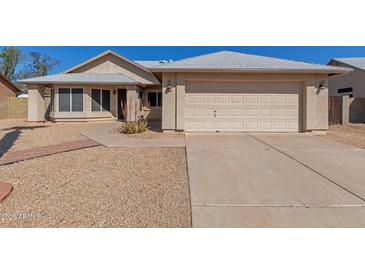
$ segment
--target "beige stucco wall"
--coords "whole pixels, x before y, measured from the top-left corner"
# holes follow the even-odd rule
[[[338,63],[338,65],[353,68],[351,69],[355,70],[347,74],[333,76],[329,78],[329,92],[330,96],[342,96],[350,94],[354,97],[349,99],[349,110],[348,108],[349,116],[349,121],[356,123],[365,123],[365,71],[346,65],[347,64]],[[345,88],[350,88],[350,87],[354,88],[352,93],[338,93],[338,89]]]
[[[28,85],[28,121],[36,122],[45,120],[45,107],[44,90],[44,86],[42,85]]]
[[[353,89],[352,95],[356,98],[365,98],[365,71],[357,69],[354,69],[354,71],[347,74],[345,74],[334,76],[329,77],[329,94],[332,96],[342,96],[346,94],[347,93],[338,94],[338,89],[352,87]]]
[[[129,77],[134,80],[143,84],[159,84],[159,82],[153,74],[135,65],[123,60],[112,54],[108,54],[103,56],[72,71],[72,73],[121,73]]]
[[[165,130],[184,130],[184,126],[185,92],[186,82],[190,80],[216,80],[251,81],[300,81],[303,85],[303,89],[300,102],[300,121],[301,131],[307,131],[328,130],[328,90],[327,86],[320,90],[318,87],[323,80],[327,85],[327,74],[281,74],[225,73],[163,73],[162,78],[163,101],[162,118],[162,128]],[[171,88],[169,91],[167,87],[169,80],[171,83]]]

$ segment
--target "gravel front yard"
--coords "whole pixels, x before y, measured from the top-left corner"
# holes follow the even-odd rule
[[[321,136],[324,138],[332,140],[341,143],[365,149],[365,124],[352,124],[348,125],[338,125],[330,126],[327,135]]]
[[[41,123],[30,123],[26,121],[12,120],[0,120],[0,155],[7,151],[13,151],[54,144],[71,141],[74,141],[84,139],[80,134],[81,131],[90,128],[100,126],[100,123],[53,123],[49,122]]]
[[[1,180],[12,183],[14,187],[13,191],[0,206],[0,227],[191,227],[190,205],[185,153],[185,148],[129,148],[131,149],[96,147],[39,158],[0,167]]]

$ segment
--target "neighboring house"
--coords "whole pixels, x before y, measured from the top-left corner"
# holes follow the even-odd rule
[[[365,123],[365,57],[359,57],[355,58],[333,58],[329,63],[329,65],[341,67],[345,67],[353,69],[353,71],[347,74],[337,75],[329,78],[329,94],[332,96],[343,96],[347,95],[351,97],[349,104],[349,118],[350,122],[359,123]]]
[[[119,119],[135,120],[138,113],[146,104],[154,111],[153,118],[162,120],[162,130],[167,131],[210,132],[295,132],[324,131],[328,129],[328,96],[327,81],[329,75],[335,75],[349,72],[351,69],[306,63],[226,51],[218,52],[176,61],[132,61],[112,51],[107,51],[59,74],[22,80],[28,86],[29,102],[29,121],[44,121],[44,92],[45,87],[52,89],[52,107],[49,118],[54,121],[76,121]],[[122,104],[126,104],[130,112],[129,117],[123,117]]]
[[[0,72],[0,96],[6,96],[15,97],[16,95],[21,93],[21,91],[8,79],[2,74]]]

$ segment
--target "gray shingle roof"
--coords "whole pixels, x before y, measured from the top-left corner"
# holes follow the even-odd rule
[[[139,60],[137,61],[133,61],[136,63],[143,66],[143,67],[148,68],[152,68],[159,65],[163,64],[163,61],[147,60]]]
[[[354,67],[364,70],[365,70],[365,57],[353,57],[349,58],[333,58],[332,60],[338,61],[342,63],[347,64]]]
[[[241,71],[264,72],[311,72],[334,73],[343,73],[351,71],[351,69],[342,68],[338,67],[301,62],[269,57],[260,56],[228,51],[218,52],[184,59],[170,63],[162,64],[152,68],[151,70],[156,72],[161,71],[191,71],[195,70],[208,71]]]
[[[70,73],[66,74],[58,74],[50,75],[42,77],[37,77],[28,79],[20,80],[19,83],[30,84],[55,84],[59,83],[66,84],[122,84],[120,83],[127,84],[137,84],[140,83],[120,73]]]

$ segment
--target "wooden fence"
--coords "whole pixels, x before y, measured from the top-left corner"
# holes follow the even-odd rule
[[[5,96],[0,96],[0,119],[27,119],[28,111],[28,99],[26,98],[9,97]]]
[[[334,125],[343,123],[342,122],[342,97],[340,96],[329,96],[328,106],[329,116],[328,114],[329,121],[329,125]]]

